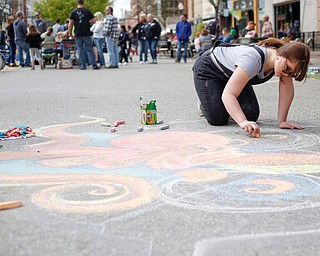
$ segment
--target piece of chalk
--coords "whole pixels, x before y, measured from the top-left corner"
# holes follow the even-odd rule
[[[108,127],[112,126],[111,125],[110,123],[105,122],[101,122],[101,126]]]
[[[141,132],[145,129],[142,127],[138,127],[137,130],[139,132]]]
[[[163,122],[164,121],[161,120],[157,121],[157,124],[163,124]]]
[[[111,130],[112,134],[113,133],[117,131],[115,127],[112,127]]]
[[[261,138],[261,134],[258,133],[256,134],[255,135],[256,138]]]
[[[122,120],[118,121],[114,123],[114,127],[117,127],[118,125],[125,124],[125,120]]]
[[[160,129],[163,130],[169,129],[169,125],[164,125],[163,127],[162,125]]]
[[[0,203],[0,210],[15,208],[19,207],[23,204],[22,203],[21,201],[10,201],[8,202],[4,202]]]

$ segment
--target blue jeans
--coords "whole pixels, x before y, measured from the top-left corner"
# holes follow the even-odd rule
[[[152,60],[157,60],[157,53],[156,49],[157,50],[158,39],[152,38],[154,39],[147,39],[147,44],[151,54]]]
[[[110,36],[107,36],[106,38],[108,54],[109,54],[109,66],[118,67],[119,59],[119,50],[117,44],[117,42],[113,40]]]
[[[147,43],[145,39],[140,39],[138,40],[139,50],[139,61],[143,61],[143,53],[144,55],[144,61],[147,62],[148,60],[148,48]]]
[[[77,48],[79,58],[80,62],[80,68],[82,69],[86,69],[86,61],[88,57],[88,62],[93,66],[91,67],[96,67],[97,65],[95,61],[95,57],[93,52],[93,48],[92,37],[90,36],[83,36],[81,37],[76,37],[75,40]]]
[[[30,58],[29,45],[24,40],[16,39],[15,42],[18,49],[18,54],[20,65],[22,66],[27,65],[25,66],[30,66],[31,62]],[[27,52],[26,53],[26,61],[24,61],[23,51]]]
[[[180,62],[181,58],[181,52],[182,44],[184,44],[184,55],[183,57],[185,62],[187,60],[188,48],[188,42],[180,41],[178,39],[177,44],[177,58]]]
[[[15,64],[15,59],[16,49],[16,45],[14,40],[9,40],[10,50],[10,55],[8,61],[9,62],[13,64]]]
[[[105,60],[103,50],[103,44],[105,41],[105,39],[103,38],[93,38],[94,42],[94,43],[97,48],[99,59],[100,66],[105,66]]]

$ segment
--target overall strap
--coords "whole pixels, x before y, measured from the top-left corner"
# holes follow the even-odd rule
[[[254,45],[248,45],[252,47],[253,47],[257,50],[261,57],[261,65],[262,63],[261,68],[259,71],[259,73],[261,72],[264,65],[265,60],[265,56],[263,52],[258,46]]]
[[[224,42],[220,40],[216,40],[213,45],[213,46],[210,50],[211,59],[221,72],[222,69],[223,71],[223,73],[229,77],[231,76],[233,72],[222,65],[214,55],[213,52],[216,47],[237,47],[241,45],[239,44],[231,44]],[[259,71],[259,73],[261,72],[264,65],[265,60],[265,56],[262,50],[258,46],[251,44],[250,44],[246,46],[253,47],[258,52],[261,57],[261,67]]]

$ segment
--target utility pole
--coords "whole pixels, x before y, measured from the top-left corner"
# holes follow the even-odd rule
[[[24,15],[24,19],[27,25],[28,25],[27,12],[27,7],[26,0],[23,0],[23,11],[22,11]]]
[[[256,30],[255,30],[257,35],[261,34],[260,33],[260,29],[259,14],[259,4],[258,0],[254,0],[254,21],[256,25]]]

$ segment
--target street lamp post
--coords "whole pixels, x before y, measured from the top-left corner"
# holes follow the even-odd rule
[[[184,8],[184,6],[182,2],[179,2],[178,6],[179,14],[182,15]]]

